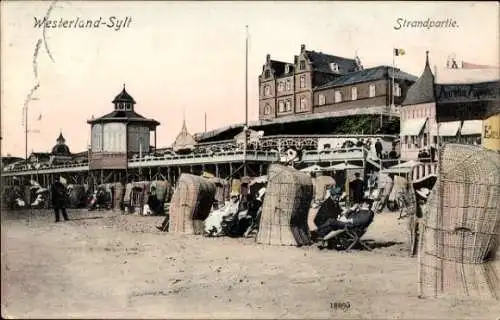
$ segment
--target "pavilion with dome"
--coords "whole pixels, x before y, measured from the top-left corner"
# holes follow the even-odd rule
[[[122,91],[113,99],[113,110],[109,113],[101,117],[92,119],[87,121],[91,126],[91,144],[89,152],[89,159],[90,169],[127,169],[128,159],[134,154],[149,153],[152,149],[156,149],[156,128],[160,123],[153,119],[146,118],[136,112],[135,108],[136,102],[132,96],[127,92],[124,84]],[[154,132],[154,141],[153,146],[150,145],[150,132]]]

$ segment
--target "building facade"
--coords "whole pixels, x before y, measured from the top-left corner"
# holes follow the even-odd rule
[[[378,113],[392,104],[391,90],[394,95],[394,104],[399,105],[403,100],[408,89],[416,80],[415,76],[387,66],[364,69],[359,58],[351,59],[327,54],[320,52],[306,50],[305,45],[301,45],[300,55],[294,57],[294,63],[272,60],[268,53],[259,78],[259,120],[269,120],[292,115],[322,112],[338,112],[339,116],[355,114],[361,109],[372,108],[373,113]],[[395,85],[392,89],[392,78],[394,74]]]
[[[91,126],[91,144],[89,160],[91,169],[123,169],[127,168],[128,159],[132,154],[149,153],[150,149],[150,132],[154,130],[155,136],[155,148],[156,146],[156,127],[160,124],[155,120],[146,118],[135,112],[135,101],[127,92],[124,85],[122,92],[118,94],[112,102],[114,106],[114,111],[99,118],[87,121]]]
[[[449,83],[438,83],[429,65],[429,57],[427,51],[425,65],[423,73],[413,86],[411,86],[401,108],[400,117],[401,158],[405,160],[416,160],[421,151],[426,151],[430,154],[432,148],[437,148],[438,144],[449,143],[479,144],[492,149],[496,149],[495,128],[499,127],[500,118],[495,118],[500,112],[499,101],[500,97],[499,80],[479,81],[468,73],[458,69],[454,70],[451,78],[449,74],[443,77]],[[485,137],[490,140],[484,141]]]

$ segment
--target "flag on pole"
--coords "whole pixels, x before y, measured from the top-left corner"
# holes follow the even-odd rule
[[[397,56],[405,55],[405,50],[400,48],[396,48],[395,50],[394,48],[394,55]]]

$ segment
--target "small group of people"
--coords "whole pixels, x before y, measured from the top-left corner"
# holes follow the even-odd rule
[[[435,160],[436,154],[436,149],[434,146],[430,146],[430,148],[426,148],[419,150],[418,156],[418,160],[422,162],[433,162],[437,160]]]

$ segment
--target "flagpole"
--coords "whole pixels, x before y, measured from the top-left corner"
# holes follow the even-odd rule
[[[391,100],[391,104],[389,114],[389,119],[392,119],[391,114],[392,109],[393,111],[394,105],[394,95],[395,79],[394,75],[395,69],[395,49],[393,45],[393,50],[392,71],[392,81]]]
[[[26,104],[25,109],[25,161],[26,167],[28,164],[28,107]]]
[[[248,125],[248,39],[249,41],[248,32],[248,25],[245,26],[246,30],[245,53],[245,123],[243,132],[244,134],[244,151],[243,166],[244,176],[248,175],[247,174],[246,160],[248,139],[247,135]]]

